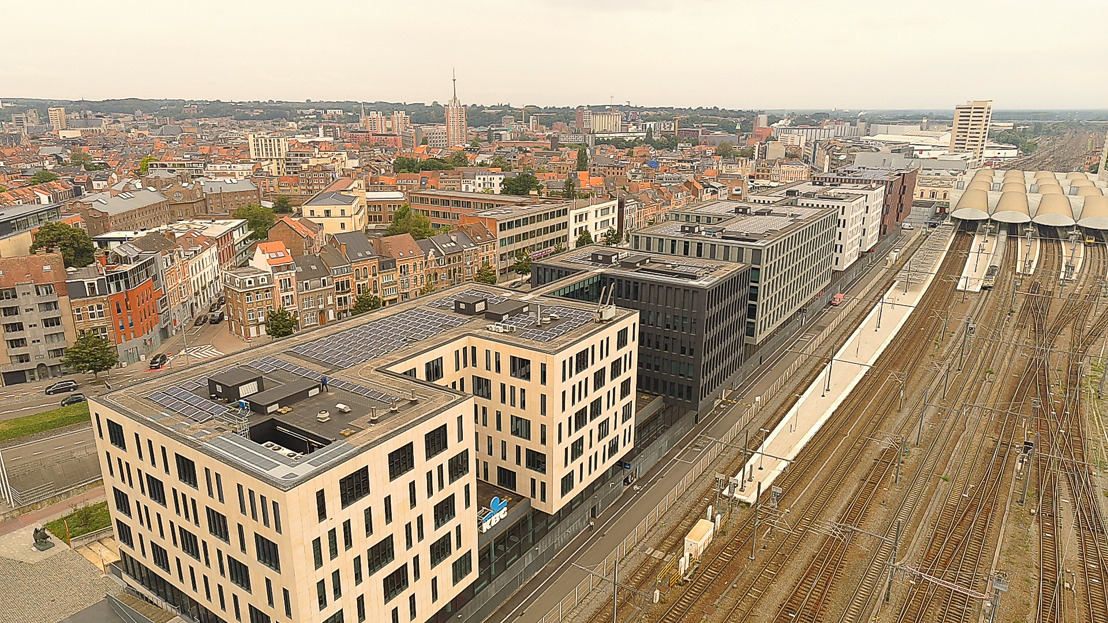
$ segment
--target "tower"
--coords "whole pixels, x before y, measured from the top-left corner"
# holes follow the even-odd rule
[[[453,95],[450,101],[446,104],[445,109],[446,135],[448,147],[463,146],[466,144],[467,128],[465,108],[458,99],[456,89],[456,74],[452,76],[453,88]]]

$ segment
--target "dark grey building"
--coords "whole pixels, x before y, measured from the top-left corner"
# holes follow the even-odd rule
[[[750,286],[750,266],[742,263],[668,256],[593,245],[532,262],[532,281],[537,293],[598,302],[603,291],[617,306],[640,311],[639,366],[637,385],[640,391],[662,395],[668,403],[699,411],[709,408],[739,372],[743,359],[748,294]]]

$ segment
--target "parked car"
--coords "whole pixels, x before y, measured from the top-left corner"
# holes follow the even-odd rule
[[[213,313],[219,311],[222,306],[221,304],[217,302],[213,302],[209,307],[209,313]]]
[[[74,391],[78,388],[78,384],[74,381],[70,380],[63,380],[50,385],[45,388],[45,395],[52,395]]]
[[[198,327],[203,325],[208,322],[208,315],[201,315],[196,318],[194,325]]]
[[[80,393],[76,393],[66,397],[60,402],[61,406],[69,406],[88,401],[84,394]]]
[[[224,306],[226,303],[226,296],[224,295],[220,295],[218,299],[218,303],[220,307]]]
[[[221,310],[210,315],[210,324],[217,324],[223,321],[225,317],[225,312]]]
[[[160,353],[153,356],[150,360],[149,365],[149,369],[154,370],[160,369],[168,363],[169,359],[167,355],[163,353]]]

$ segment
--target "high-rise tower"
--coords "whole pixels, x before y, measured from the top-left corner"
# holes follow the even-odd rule
[[[466,114],[466,110],[457,97],[456,86],[456,74],[453,78],[454,85],[452,98],[445,106],[445,115],[447,142],[448,147],[463,146],[466,144],[467,131]]]

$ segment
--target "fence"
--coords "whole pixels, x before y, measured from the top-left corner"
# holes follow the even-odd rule
[[[720,454],[752,420],[758,408],[752,405],[747,407],[737,420],[720,439],[721,443],[714,443],[708,449],[666,496],[628,533],[627,537],[598,564],[594,571],[601,576],[608,575],[616,564],[635,548],[651,530],[663,523],[663,516],[716,460]],[[814,337],[798,351],[799,355],[768,389],[759,396],[758,404],[765,404],[779,393],[792,378],[851,314],[854,308],[867,302],[870,293],[879,283],[878,278],[869,282],[858,295],[845,302],[840,313]],[[599,585],[606,583],[595,575],[591,574],[583,580],[554,607],[547,611],[539,621],[543,623],[558,623]],[[848,277],[838,279],[838,283],[849,283],[858,277],[870,264],[858,266]],[[886,240],[884,251],[890,250],[895,239]],[[782,335],[789,337],[795,336],[795,330]],[[832,294],[829,290],[822,298],[829,299]]]

